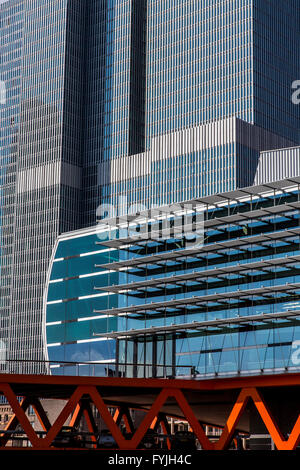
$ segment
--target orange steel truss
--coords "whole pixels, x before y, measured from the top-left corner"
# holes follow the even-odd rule
[[[253,402],[275,445],[278,450],[294,450],[300,442],[300,414],[287,440],[283,437],[260,392],[259,387],[275,387],[300,386],[300,374],[290,374],[224,379],[200,380],[160,379],[144,379],[46,376],[0,374],[0,393],[6,398],[14,413],[5,431],[13,431],[19,423],[31,444],[31,449],[50,449],[53,441],[67,420],[71,417],[70,426],[76,426],[84,415],[90,432],[96,434],[97,428],[93,416],[91,404],[95,406],[115,440],[120,450],[133,450],[137,448],[149,428],[156,429],[160,424],[165,433],[170,434],[166,414],[160,411],[168,399],[172,398],[172,402],[176,401],[183,417],[189,424],[204,450],[225,450],[232,441],[240,419],[249,400]],[[239,395],[234,403],[218,442],[211,442],[205,433],[203,426],[196,416],[185,395],[189,391],[222,391],[237,390]],[[105,387],[111,387],[119,397],[123,392],[134,391],[138,395],[139,390],[154,389],[154,398],[152,404],[145,410],[145,415],[140,425],[135,429],[127,406],[122,403],[112,403],[105,397]],[[67,402],[53,423],[50,422],[40,400],[46,397],[58,398],[63,396]],[[29,406],[33,407],[45,433],[45,437],[40,437],[30,424],[26,411]],[[7,434],[0,431],[0,448],[5,449],[10,438]],[[131,439],[126,439],[119,428],[122,420],[128,432],[132,434]],[[111,408],[115,408],[114,414],[110,413]],[[96,444],[94,437],[94,449]]]

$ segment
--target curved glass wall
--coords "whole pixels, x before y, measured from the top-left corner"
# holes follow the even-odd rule
[[[116,230],[99,235],[96,230],[76,233],[60,237],[50,272],[47,302],[47,321],[46,325],[49,359],[53,361],[99,361],[99,373],[110,373],[100,362],[117,360],[111,372],[118,375],[155,377],[196,374],[201,376],[246,374],[297,370],[300,364],[300,178],[290,180],[253,187],[186,202],[173,207],[167,206],[132,217],[127,226],[122,222]],[[94,373],[89,365],[85,365],[87,371]]]
[[[170,235],[165,240],[160,237],[142,242],[128,233],[123,243],[119,240],[119,249],[127,253],[127,260],[106,266],[119,272],[122,284],[119,289],[111,288],[111,292],[127,291],[126,305],[112,311],[119,316],[119,327],[123,329],[114,335],[119,341],[119,358],[125,362],[137,361],[136,371],[123,367],[126,374],[144,374],[145,366],[138,364],[150,358],[145,352],[151,342],[155,341],[164,345],[162,349],[156,348],[154,362],[169,353],[170,364],[164,362],[167,375],[185,375],[188,370],[194,370],[201,375],[227,375],[258,373],[266,371],[294,370],[299,364],[297,352],[300,331],[297,316],[300,310],[299,192],[299,186],[296,180],[293,188],[289,182],[281,183],[288,186],[288,191],[273,183],[273,188],[253,187],[196,200],[192,203],[182,204],[179,208],[189,208],[189,215],[183,223],[191,226],[201,208],[203,212],[203,240],[195,245],[186,239]],[[158,221],[155,228],[163,230],[163,222]],[[175,223],[176,217],[172,215],[170,220]],[[167,213],[167,207],[161,211]]]
[[[118,273],[111,273],[97,266],[101,264],[119,260],[118,250],[95,244],[99,241],[97,233],[78,233],[73,236],[60,237],[55,247],[48,276],[47,289],[45,300],[45,329],[49,361],[52,373],[61,374],[71,374],[103,375],[114,370],[114,365],[116,354],[116,341],[111,339],[105,340],[96,336],[99,333],[112,331],[118,329],[118,321],[117,317],[96,314],[93,310],[101,308],[113,308],[118,306],[118,295],[95,291],[95,286],[106,286],[118,283]]]

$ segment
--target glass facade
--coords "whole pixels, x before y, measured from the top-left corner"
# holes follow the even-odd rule
[[[283,4],[275,0],[203,0],[171,1],[147,0],[147,29],[145,128],[145,152],[137,155],[135,159],[125,158],[128,154],[123,153],[124,165],[120,164],[117,157],[111,154],[112,165],[100,165],[100,173],[105,175],[105,183],[101,181],[103,202],[112,204],[121,214],[126,213],[132,204],[147,207],[181,201],[191,198],[228,190],[253,184],[260,151],[293,146],[299,142],[300,115],[299,108],[291,102],[291,84],[299,74],[300,60],[295,48],[300,39],[299,18],[300,12],[297,0],[289,0]],[[243,133],[232,138],[235,128],[233,117],[252,126],[254,135],[246,137]],[[203,148],[199,149],[198,139],[194,136],[197,132],[201,134]],[[221,124],[210,131],[207,127],[209,123]],[[223,121],[230,122],[227,130],[221,129]]]
[[[51,361],[74,357],[65,352],[75,347],[72,342],[80,342],[80,357],[92,359],[89,351],[95,340],[102,340],[103,352],[107,348],[100,360],[110,359],[108,349],[115,340],[116,363],[112,369],[113,373],[130,377],[188,376],[191,372],[201,377],[274,372],[298,370],[300,365],[300,332],[298,321],[300,310],[300,224],[300,177],[201,198],[176,205],[157,208],[156,212],[146,211],[131,218],[127,226],[124,220],[115,226],[115,221],[109,222],[110,232],[100,232],[100,226],[84,233],[74,232],[60,238],[49,273],[48,296],[45,303],[46,329],[49,357]],[[56,367],[53,372],[68,373],[68,368]],[[88,298],[83,312],[80,296]],[[82,254],[88,250],[89,254],[81,260]],[[83,339],[92,341],[83,346]]]
[[[92,0],[9,0],[0,4],[1,27],[0,38],[0,98],[1,128],[0,132],[1,260],[0,339],[13,370],[18,371],[18,360],[26,357],[30,360],[44,359],[44,339],[42,333],[42,302],[48,265],[57,235],[65,232],[93,226],[97,223],[97,209],[100,204],[111,204],[120,214],[223,192],[252,184],[260,152],[299,145],[299,108],[292,103],[289,92],[291,84],[299,76],[299,55],[294,50],[299,41],[299,6],[297,0],[287,0],[279,5],[276,0]],[[6,88],[6,97],[4,101],[3,82]]]
[[[118,251],[107,248],[97,244],[99,238],[96,230],[91,230],[87,232],[74,232],[75,236],[66,236],[62,235],[55,247],[51,265],[51,270],[48,275],[48,282],[45,319],[48,350],[48,358],[50,362],[50,369],[52,373],[91,375],[104,375],[115,368],[116,350],[116,341],[96,337],[94,333],[99,333],[117,330],[118,318],[105,315],[99,315],[94,312],[99,307],[104,309],[118,307],[118,295],[95,291],[95,283],[99,287],[104,287],[114,284],[118,284],[119,274],[102,269],[99,265],[110,262],[119,260]],[[101,237],[107,240],[107,234]],[[60,367],[65,362],[64,366]]]
[[[0,301],[4,304],[5,314],[1,318],[7,318],[7,328],[1,331],[5,338],[7,350],[6,370],[29,372],[43,370],[30,361],[27,368],[18,360],[42,360],[44,349],[42,330],[42,303],[47,269],[55,240],[58,234],[78,227],[80,212],[81,183],[78,178],[80,161],[80,135],[77,131],[78,117],[81,111],[81,93],[76,89],[82,73],[81,63],[76,60],[76,55],[83,46],[82,29],[79,25],[82,17],[82,7],[76,3],[69,9],[66,0],[53,1],[20,1],[8,2],[1,5],[1,70],[7,84],[7,99],[1,110],[5,126],[1,149],[4,160],[1,170],[5,177],[5,185],[1,180],[1,190],[8,207],[2,206],[3,222],[9,221],[2,234],[12,240],[3,239],[2,254],[9,252],[3,263],[6,267],[1,271],[1,282],[5,289]]]
[[[153,137],[212,121],[234,116],[285,137],[293,141],[299,141],[299,112],[291,101],[291,84],[299,74],[300,60],[294,46],[299,43],[299,3],[295,0],[289,0],[284,2],[259,0],[188,0],[184,2],[177,0],[148,0],[147,83],[146,119],[147,129],[147,148]]]
[[[84,196],[83,225],[94,225],[96,210],[102,197],[102,190],[99,184],[99,163],[144,151],[145,117],[145,79],[146,29],[146,0],[98,0],[87,2],[86,25],[86,40],[85,61],[87,74],[84,86],[85,104],[85,114],[84,123],[85,135],[83,151],[83,184]]]
[[[220,120],[233,115],[254,124],[253,87],[253,0],[218,1],[212,0],[165,1],[149,0],[148,5],[147,101],[147,146],[149,147],[153,137],[212,121]]]
[[[22,0],[15,0],[0,6],[0,75],[2,95],[0,105],[0,120],[1,124],[0,131],[0,325],[1,357],[7,359],[11,329],[10,304],[13,278],[14,222],[16,198],[16,172],[18,160],[20,118],[21,88],[23,45],[24,11]],[[4,365],[1,361],[0,365],[1,371]]]
[[[295,51],[300,39],[300,9],[298,0],[291,0],[280,2],[273,0],[269,1],[253,0],[253,88],[254,120],[255,124],[298,143],[300,136],[300,111],[299,106],[295,106],[291,99],[291,83],[299,76],[300,56]]]

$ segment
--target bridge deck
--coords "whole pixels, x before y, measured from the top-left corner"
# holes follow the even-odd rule
[[[244,412],[248,402],[252,401],[278,449],[294,450],[300,441],[300,410],[295,410],[297,421],[287,440],[282,435],[266,403],[268,397],[274,392],[279,393],[287,400],[290,393],[294,394],[300,392],[300,374],[295,373],[232,378],[218,378],[201,380],[195,379],[156,379],[104,377],[89,377],[0,374],[0,393],[6,397],[15,414],[6,427],[6,431],[13,431],[19,423],[34,449],[52,449],[52,443],[66,421],[71,417],[71,424],[75,425],[83,415],[86,419],[89,430],[94,433],[98,433],[91,411],[91,404],[95,405],[104,421],[114,437],[119,449],[136,449],[148,429],[163,423],[167,433],[167,416],[179,417],[188,421],[203,449],[211,450],[226,449],[230,443],[236,431],[249,432],[249,416]],[[65,400],[64,407],[54,422],[50,423],[43,407],[43,399],[54,399]],[[45,432],[44,437],[40,437],[32,427],[25,412],[31,404]],[[218,442],[212,443],[205,434],[202,424],[209,424],[222,427],[223,431]],[[129,409],[139,409],[146,412],[140,425],[135,430],[130,420]],[[119,427],[122,419],[133,437],[129,440],[125,439]],[[9,445],[9,435],[0,432],[0,445],[4,448]],[[111,414],[110,409],[115,407],[115,413]]]

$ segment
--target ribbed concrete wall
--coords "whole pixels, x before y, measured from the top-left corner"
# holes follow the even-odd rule
[[[255,177],[254,184],[257,185],[261,184],[293,177],[300,176],[300,146],[296,147],[263,152],[261,153],[257,170]]]
[[[231,143],[239,143],[259,152],[263,150],[290,146],[294,143],[256,126],[252,125],[234,117],[230,118],[187,129],[157,137],[152,139],[151,147],[150,151],[139,154],[115,159],[101,163],[99,169],[99,181],[100,185],[109,183],[113,184],[119,181],[130,179],[151,173],[151,163],[158,161],[207,149]]]

